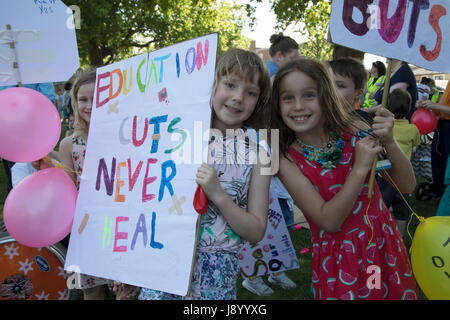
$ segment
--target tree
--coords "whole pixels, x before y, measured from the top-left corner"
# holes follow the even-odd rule
[[[141,52],[152,50],[167,46],[177,42],[218,31],[219,35],[219,52],[233,46],[248,47],[250,41],[241,35],[242,28],[246,17],[242,6],[231,4],[225,1],[203,0],[135,0],[131,1],[111,0],[64,0],[69,5],[75,5],[80,8],[81,28],[77,30],[77,40],[81,63],[99,66],[121,60]]]
[[[324,12],[320,12],[319,7],[326,11],[328,7],[331,7],[332,0],[249,0],[251,4],[247,10],[248,14],[252,12],[251,7],[263,1],[269,1],[272,5],[272,9],[277,18],[277,28],[282,30],[293,24],[303,23],[310,39],[307,49],[306,54],[321,57],[322,53],[326,57],[325,50],[321,53],[317,50],[325,43],[321,40],[326,38],[322,38],[320,31],[323,30],[323,25],[329,22],[330,13]],[[363,60],[364,58],[364,53],[356,50],[332,44],[333,55],[333,59],[350,56]],[[321,15],[323,20],[316,19],[315,16],[310,14],[311,12],[315,12]],[[314,30],[316,28],[315,23],[319,23],[318,32]]]
[[[320,60],[329,60],[330,57],[333,50],[332,44],[327,41],[328,22],[330,18],[331,10],[331,4],[327,1],[320,1],[313,5],[312,3],[305,9],[303,22],[304,24],[304,29],[299,31],[302,35],[306,36],[309,41],[301,46],[301,51],[304,56],[313,57]]]

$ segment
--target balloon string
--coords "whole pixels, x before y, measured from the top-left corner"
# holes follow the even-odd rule
[[[366,211],[365,216],[368,222],[371,229],[371,237],[366,247],[366,251],[367,249],[371,243],[373,238],[373,234],[374,232],[373,227],[371,223],[370,219],[368,215],[368,211],[370,207],[372,199],[372,197],[369,198],[369,203],[366,209]]]
[[[66,172],[70,173],[81,174],[81,171],[76,171],[69,168],[59,163],[48,156],[47,156],[43,158],[51,162],[52,164]]]
[[[398,192],[405,203],[411,212],[410,218],[407,225],[406,230],[412,242],[412,237],[409,231],[409,227],[413,217],[414,215],[420,222],[421,223],[425,221],[425,218],[422,218],[424,217],[418,215],[411,207],[408,202],[404,197],[399,188],[390,176],[382,164],[380,163],[381,166],[384,172],[388,178],[389,180]]]

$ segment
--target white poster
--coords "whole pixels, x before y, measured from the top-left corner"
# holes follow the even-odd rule
[[[426,69],[450,73],[450,64],[448,59],[450,52],[450,2],[446,0],[426,0],[422,1],[400,0],[372,0],[368,1],[334,0],[332,4],[330,27],[332,42],[337,44],[377,55],[404,61]]]
[[[114,280],[129,284],[181,295],[187,295],[196,239],[196,225],[198,214],[193,207],[196,171],[206,154],[207,138],[203,139],[210,126],[210,98],[214,75],[217,46],[217,34],[212,34],[144,54],[98,69],[95,95],[81,184],[66,262],[66,269]]]
[[[240,266],[242,277],[259,276],[287,270],[299,268],[299,264],[295,249],[292,244],[290,236],[277,198],[273,198],[270,194],[269,201],[268,222],[266,232],[264,238],[256,244],[252,244],[245,242],[238,255]]]
[[[26,84],[35,83],[67,81],[79,67],[79,60],[76,36],[76,28],[81,27],[79,14],[74,17],[72,9],[79,11],[78,7],[74,6],[68,7],[60,0],[2,0],[0,12],[0,85],[15,85],[19,82]],[[10,43],[15,43],[12,49]],[[16,68],[13,63],[17,63]]]

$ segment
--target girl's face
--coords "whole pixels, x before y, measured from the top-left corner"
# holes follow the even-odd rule
[[[304,73],[299,71],[294,71],[282,77],[279,87],[279,98],[280,112],[284,123],[299,136],[303,136],[320,133],[323,131],[325,120],[320,103],[317,84],[314,80]]]
[[[280,67],[289,62],[293,60],[299,56],[299,50],[297,49],[291,49],[285,54],[281,53],[281,51],[279,51],[280,53],[278,63],[277,63]]]
[[[213,122],[213,127],[219,129],[224,133],[226,129],[240,129],[245,121],[250,118],[257,104],[260,93],[260,89],[258,84],[259,74],[254,77],[253,81],[245,80],[235,74],[232,74],[221,77],[218,84],[212,101],[214,111],[216,116]]]
[[[94,93],[95,87],[95,82],[91,82],[83,84],[79,87],[79,89],[77,94],[77,98],[78,112],[80,116],[80,117],[88,123],[90,122],[91,113],[93,102]]]

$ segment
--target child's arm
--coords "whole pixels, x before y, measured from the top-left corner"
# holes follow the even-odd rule
[[[73,165],[72,156],[72,137],[71,135],[67,137],[66,137],[62,140],[61,140],[59,148],[59,156],[62,167],[67,174],[69,175],[76,185],[76,180],[75,169]]]
[[[431,110],[436,113],[442,112],[446,114],[450,114],[450,107],[437,103],[433,102],[430,100],[422,100],[418,101],[418,107],[422,107],[426,109]]]
[[[196,182],[201,185],[208,199],[214,203],[225,218],[232,229],[235,232],[244,239],[252,243],[257,243],[263,238],[266,228],[268,212],[268,205],[270,178],[270,175],[261,175],[261,166],[256,163],[253,167],[249,185],[247,212],[237,205],[222,188],[219,182],[216,171],[210,166],[206,164],[202,164],[202,166],[198,169]]]
[[[325,201],[308,178],[306,178],[294,163],[281,156],[280,159],[280,165],[279,176],[294,201],[304,214],[308,216],[318,227],[330,233],[338,232],[348,215],[351,211],[360,193],[374,158],[376,154],[382,150],[381,146],[376,146],[374,138],[366,137],[356,143],[355,150],[355,163],[341,190],[329,201]]]
[[[374,122],[372,126],[374,134],[378,136],[387,153],[387,154],[392,166],[388,171],[391,178],[402,193],[410,193],[414,190],[416,183],[414,172],[410,160],[401,149],[394,138],[393,134],[394,116],[390,111],[384,108],[377,111],[374,118]]]

